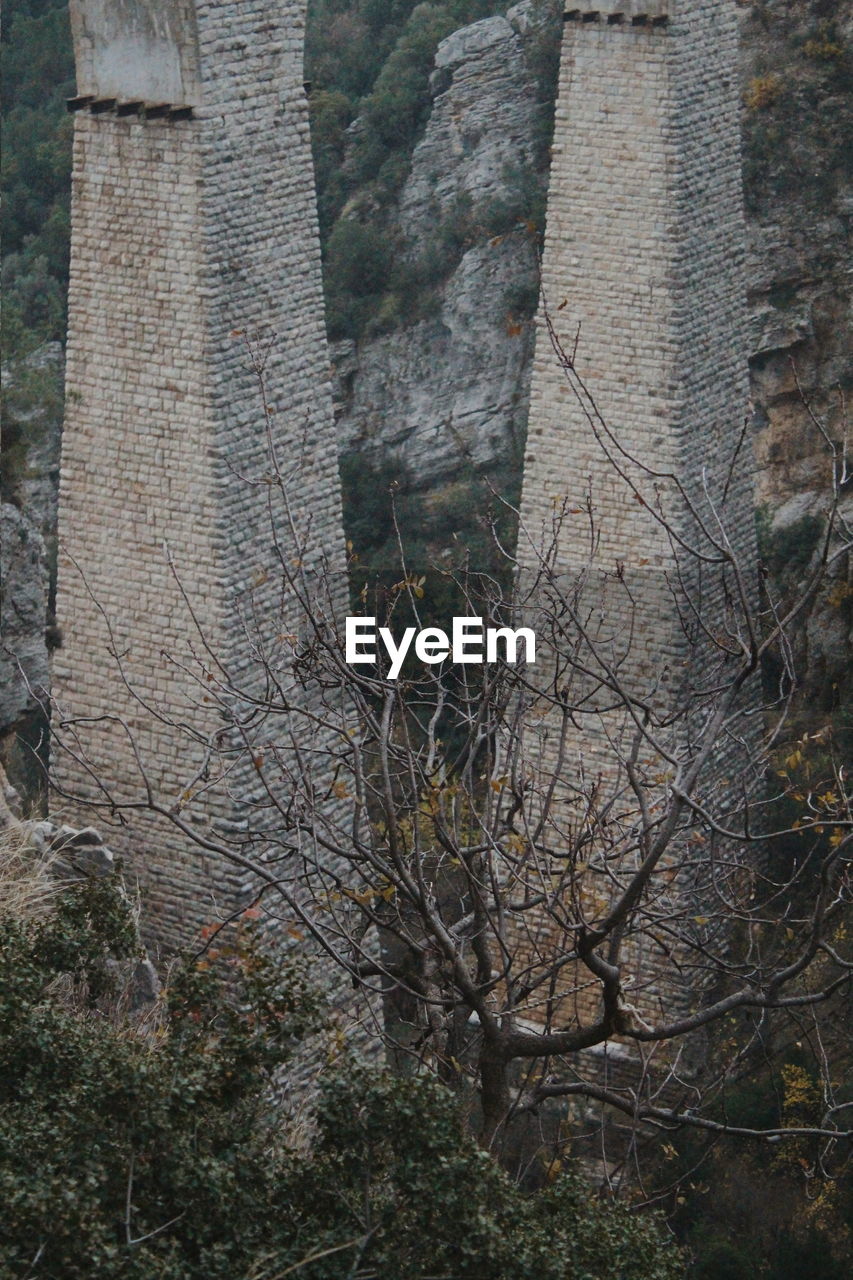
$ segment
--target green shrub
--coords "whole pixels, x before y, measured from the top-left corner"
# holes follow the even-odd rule
[[[575,1175],[565,1175],[544,1191],[526,1196],[462,1130],[458,1108],[451,1094],[437,1082],[356,1071],[329,1081],[319,1106],[319,1129],[313,1168],[309,1168],[302,1201],[310,1206],[316,1225],[305,1221],[306,1239],[314,1239],[334,1221],[336,1238],[360,1239],[366,1220],[373,1224],[373,1238],[359,1259],[364,1272],[388,1280],[404,1280],[440,1276],[474,1280],[612,1280],[616,1276],[650,1280],[674,1280],[682,1275],[682,1261],[653,1218],[633,1216],[624,1207],[596,1198]],[[304,1272],[317,1280],[355,1274],[356,1244],[338,1271],[326,1262]]]
[[[327,325],[330,337],[360,337],[367,323],[379,308],[391,268],[391,253],[387,239],[377,227],[364,225],[350,218],[341,218],[335,225],[328,242],[324,267],[324,276],[327,301]]]
[[[766,506],[756,511],[756,525],[759,557],[773,576],[785,581],[803,573],[808,566],[819,544],[824,528],[824,520],[820,515],[808,514],[782,528],[773,529],[771,514]]]
[[[535,314],[538,306],[540,290],[539,280],[535,274],[528,279],[518,280],[508,288],[504,296],[504,306],[507,313],[515,320],[531,319]]]
[[[362,98],[359,109],[361,126],[349,163],[354,184],[363,185],[377,178],[390,156],[396,152],[405,154],[405,163],[386,171],[379,188],[386,203],[395,196],[408,171],[408,158],[416,140],[428,117],[431,106],[429,80],[438,43],[456,29],[495,10],[497,6],[486,0],[447,0],[443,3],[420,3],[411,8],[372,85],[371,91]],[[396,186],[387,181],[392,174]]]
[[[720,1144],[697,1129],[671,1133],[661,1148],[660,1183],[670,1188],[673,1227],[689,1253],[688,1280],[750,1280],[757,1276],[783,1280],[842,1280],[853,1227],[853,1184],[841,1158],[833,1170],[826,1161],[828,1152],[819,1138],[790,1139],[782,1143],[748,1142]],[[807,1043],[793,1044],[780,1053],[772,1022],[767,1025],[765,1042],[741,1061],[741,1077],[728,1080],[718,1114],[732,1125],[755,1129],[819,1124],[823,1114],[822,1061],[812,1056]],[[723,1038],[739,1034],[734,1019],[717,1030]],[[839,1101],[846,1100],[850,1092],[842,1084]],[[741,1035],[749,1028],[749,1018],[743,1018]],[[837,940],[844,946],[842,925]],[[843,1018],[843,998],[837,1014]],[[715,1059],[712,1039],[710,1063]]]
[[[265,1215],[281,1211],[275,1176],[280,1161],[269,1161],[265,1092],[272,1071],[288,1056],[293,1042],[316,1017],[316,1003],[296,969],[270,960],[249,928],[244,926],[221,951],[222,976],[217,977],[201,963],[185,963],[172,972],[159,1023],[145,1032],[103,1003],[114,993],[114,959],[132,957],[136,943],[129,906],[112,880],[79,884],[60,894],[48,919],[26,922],[7,917],[0,921],[0,1199],[5,1207],[0,1224],[0,1269],[5,1274],[87,1280],[91,1277],[232,1280],[269,1239]]]
[[[318,186],[326,186],[343,160],[346,130],[352,119],[353,111],[351,100],[343,93],[334,90],[312,92],[309,103],[312,142]]]
[[[205,955],[173,969],[160,1010],[138,1025],[115,1004],[115,960],[133,958],[137,944],[130,911],[114,879],[75,885],[57,896],[49,913],[0,913],[0,1272],[33,1280],[268,1280],[292,1272],[313,1280],[341,1280],[359,1274],[404,1280],[450,1275],[465,1280],[607,1280],[616,1275],[643,1280],[677,1280],[682,1263],[658,1222],[594,1198],[575,1176],[560,1177],[547,1191],[526,1195],[466,1133],[455,1097],[436,1081],[374,1073],[342,1059],[326,1071],[314,1109],[314,1124],[293,1147],[286,1117],[274,1109],[268,1086],[300,1037],[318,1022],[318,1004],[298,967],[268,952],[251,918],[212,938]]]
[[[394,540],[394,506],[405,528],[418,528],[424,519],[421,501],[413,489],[410,475],[405,467],[394,458],[386,457],[383,461],[372,464],[360,453],[350,453],[341,455],[340,464],[344,518],[347,537],[362,562],[368,561],[377,549],[383,548]],[[389,565],[398,563],[396,555]]]
[[[351,219],[340,219],[331,233],[327,251],[327,265],[330,288],[334,291],[345,290],[358,297],[380,293],[388,277],[390,261],[387,240],[375,227],[363,225]]]
[[[480,218],[484,231],[491,236],[506,234],[520,223],[528,224],[530,228],[540,232],[544,231],[546,198],[545,178],[528,165],[505,165],[503,173],[505,193],[488,201],[480,211]]]
[[[11,254],[4,259],[1,274],[3,298],[2,326],[2,344],[5,357],[25,355],[46,341],[60,339],[64,336],[65,322],[65,292],[62,282],[50,271],[47,259],[43,256],[32,258],[22,254]]]

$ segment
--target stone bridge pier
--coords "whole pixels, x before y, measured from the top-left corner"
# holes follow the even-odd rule
[[[330,570],[332,603],[345,604],[344,544],[324,321],[319,241],[303,67],[305,0],[70,0],[78,92],[68,105],[75,115],[66,415],[61,474],[58,619],[64,639],[53,666],[54,722],[53,777],[60,787],[100,806],[86,820],[120,825],[108,837],[142,887],[150,929],[168,947],[189,941],[199,926],[245,903],[249,877],[217,855],[183,842],[173,827],[146,817],[146,783],[159,804],[247,853],[248,813],[265,792],[248,754],[222,752],[222,690],[230,684],[263,694],[262,651],[288,684],[288,638],[305,620],[282,584],[282,557],[302,557],[305,572]],[[284,494],[270,479],[273,456],[290,478]]]
[[[749,441],[736,464],[748,407],[745,325],[745,256],[737,69],[737,21],[734,0],[599,0],[566,8],[524,477],[519,557],[524,573],[533,574],[562,509],[554,564],[569,597],[583,574],[579,606],[601,658],[618,672],[630,693],[673,721],[659,736],[677,758],[690,751],[691,718],[675,719],[676,709],[708,672],[709,648],[680,591],[685,587],[705,618],[723,626],[724,592],[683,553],[684,545],[710,550],[700,524],[717,531],[715,512],[724,514],[726,532],[748,577],[756,569]],[[635,802],[622,765],[636,724],[602,691],[585,703],[560,757],[557,714],[544,712],[531,766],[547,777],[563,758],[558,804],[570,815],[580,787],[598,786],[598,810],[625,816]],[[624,964],[632,976],[631,1003],[651,1022],[696,999],[693,972],[651,945],[641,956],[628,945]],[[715,795],[745,767],[745,753],[732,741],[722,742],[705,778],[705,795]],[[665,786],[669,764],[647,746],[638,763],[652,811]],[[683,915],[689,897],[696,885],[683,884],[671,896],[673,913]],[[575,370],[569,379],[556,353],[547,323]],[[543,683],[562,658],[552,651]]]

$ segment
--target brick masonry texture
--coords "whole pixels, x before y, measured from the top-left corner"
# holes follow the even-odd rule
[[[143,798],[133,740],[160,803],[185,807],[189,821],[210,822],[212,834],[240,830],[261,786],[247,764],[214,787],[216,768],[203,772],[217,726],[200,685],[222,663],[232,680],[260,693],[262,677],[255,650],[262,642],[285,668],[287,652],[274,637],[301,629],[295,602],[282,595],[275,526],[285,555],[298,554],[301,537],[308,537],[307,572],[330,565],[336,605],[346,602],[343,535],[323,310],[319,243],[303,71],[304,3],[246,0],[242,4],[140,0],[71,0],[79,94],[118,100],[119,112],[79,110],[75,118],[66,416],[61,475],[58,619],[65,639],[54,661],[53,690],[62,717],[112,717],[78,729],[95,775],[124,799]],[[157,937],[170,947],[190,938],[198,926],[243,901],[243,877],[181,842],[172,829],[142,819],[108,837],[142,888]],[[56,749],[51,767],[60,785],[103,800],[93,776]],[[120,114],[124,102],[160,103],[166,89],[172,108],[192,107],[192,115]],[[289,480],[286,503],[269,483],[271,443]],[[263,397],[246,345],[264,353]],[[184,796],[201,789],[206,819]]]
[[[728,480],[748,406],[745,325],[744,230],[741,185],[735,5],[727,0],[680,0],[650,4],[608,2],[575,10],[567,3],[542,275],[543,300],[538,322],[522,502],[521,565],[530,572],[564,502],[569,510],[559,534],[557,565],[569,584],[585,570],[584,602],[590,609],[590,628],[608,659],[619,662],[628,685],[666,708],[689,681],[701,678],[702,653],[688,648],[669,584],[677,562],[672,543],[650,512],[657,501],[681,536],[701,546],[702,534],[666,473],[676,476],[706,520],[726,489],[725,514],[730,539],[748,568],[755,562],[749,461],[743,457]],[[564,775],[566,800],[580,782],[602,786],[601,805],[624,788],[624,773],[614,762],[630,727],[617,714],[588,714],[569,740]],[[557,360],[546,328],[544,306],[567,353],[577,344],[576,369],[618,446],[603,433],[609,451],[649,505],[639,502],[604,453]],[[632,955],[636,1005],[653,1018],[686,993],[661,990],[670,967],[653,954]],[[532,764],[547,776],[557,760],[557,717],[544,711]],[[739,766],[733,750],[721,749],[707,780],[708,795],[722,787],[722,776]],[[719,605],[714,588],[704,590],[709,617]],[[595,528],[594,546],[584,508],[589,497]],[[650,777],[661,767],[650,757],[640,761]],[[691,569],[687,585],[696,593],[701,585]],[[570,822],[555,842],[570,837]]]

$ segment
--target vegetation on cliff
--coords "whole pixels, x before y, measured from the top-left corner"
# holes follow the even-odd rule
[[[269,955],[250,911],[230,929],[211,931],[201,953],[174,963],[157,1001],[133,1012],[123,975],[139,949],[133,911],[116,877],[53,885],[38,862],[7,841],[0,852],[0,1140],[0,1267],[5,1275],[77,1280],[236,1280],[276,1280],[288,1274],[315,1280],[414,1280],[441,1275],[484,1280],[678,1280],[681,1254],[658,1219],[594,1196],[572,1172],[525,1193],[467,1136],[457,1102],[437,1081],[396,1078],[339,1055],[334,1036],[323,1042],[321,1009],[302,968]],[[314,1031],[319,1091],[311,1110],[292,1116],[275,1104],[277,1074],[309,1031]]]
[[[507,9],[500,0],[311,0],[307,29],[306,72],[311,82],[311,115],[322,236],[326,251],[326,285],[333,333],[359,332],[379,311],[385,291],[407,292],[409,305],[447,268],[449,260],[434,257],[414,267],[389,260],[387,216],[409,171],[411,152],[427,120],[432,102],[429,83],[437,43],[462,25]],[[71,122],[63,103],[75,90],[66,0],[9,0],[3,12],[2,53],[4,353],[63,336],[67,282]],[[767,32],[766,47],[745,90],[745,178],[749,205],[758,211],[792,190],[816,204],[826,203],[849,172],[851,143],[851,52],[835,14],[841,5],[814,0],[807,6],[776,1],[753,4],[751,22]],[[539,176],[530,175],[518,209],[540,221],[561,23],[546,20],[528,52],[542,104]],[[445,231],[459,242],[498,233],[499,210],[492,226],[465,225]],[[406,320],[386,305],[383,324]],[[541,0],[542,13],[557,15],[560,6]]]
[[[436,289],[458,263],[464,251],[525,221],[539,234],[543,229],[548,160],[559,57],[559,4],[543,0],[535,7],[537,21],[526,45],[531,89],[536,95],[535,166],[518,170],[507,185],[509,197],[476,204],[470,197],[460,199],[416,246],[407,242],[397,220],[397,201],[411,167],[412,152],[428,120],[438,86],[430,87],[434,58],[439,42],[464,25],[508,8],[495,0],[452,0],[412,6],[402,22],[383,20],[383,37],[389,41],[387,54],[366,91],[351,74],[349,62],[336,57],[341,31],[359,30],[369,41],[371,29],[362,6],[355,4],[323,21],[317,6],[309,32],[307,55],[312,84],[311,119],[323,243],[329,336],[356,338],[414,322],[434,304]],[[366,261],[375,264],[371,272],[364,271]]]

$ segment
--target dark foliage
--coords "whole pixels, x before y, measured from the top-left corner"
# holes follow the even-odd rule
[[[71,154],[71,120],[65,113],[64,100],[74,92],[74,74],[66,3],[61,0],[9,0],[4,7],[0,53],[2,57],[2,164],[3,212],[2,216],[3,266],[3,348],[5,357],[31,349],[46,339],[63,338],[65,325],[65,297],[68,277],[69,201]]]
[[[327,1070],[315,1109],[312,1149],[290,1146],[287,1117],[272,1104],[269,1087],[299,1039],[318,1024],[318,1004],[299,966],[270,955],[251,920],[213,938],[204,958],[174,968],[158,1015],[139,1025],[116,1005],[116,962],[132,959],[136,944],[128,904],[112,880],[79,884],[59,896],[48,918],[0,920],[0,1268],[4,1275],[71,1280],[201,1280],[270,1279],[291,1269],[314,1280],[379,1277],[396,1280],[442,1275],[492,1280],[607,1280],[616,1274],[638,1280],[677,1280],[681,1257],[655,1219],[591,1197],[578,1180],[564,1176],[544,1192],[525,1195],[467,1135],[455,1099],[438,1083],[376,1074],[342,1061]]]
[[[842,1280],[853,1237],[853,1183],[824,1176],[821,1164],[821,1144],[816,1138],[778,1145],[769,1142],[733,1149],[684,1132],[664,1147],[661,1181],[678,1180],[678,1194],[672,1197],[673,1222],[691,1257],[688,1280],[750,1280],[757,1275],[772,1280],[798,1280],[807,1275],[814,1280]],[[725,1104],[730,1122],[748,1126],[798,1125],[820,1118],[821,1098],[817,1066],[806,1043],[791,1048],[778,1063],[759,1065],[749,1077],[732,1086]]]

